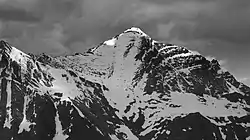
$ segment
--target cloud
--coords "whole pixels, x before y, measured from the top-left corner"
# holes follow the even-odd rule
[[[0,5],[6,8],[22,9],[29,10],[31,9],[37,4],[38,0],[0,0]]]
[[[0,0],[0,8],[0,21],[2,24],[2,29],[0,35],[1,38],[6,38],[14,44],[23,48],[27,51],[37,52],[39,44],[29,48],[27,47],[30,41],[43,44],[49,38],[62,46],[56,48],[62,48],[63,52],[66,50],[70,52],[73,51],[85,50],[94,44],[94,46],[132,26],[138,26],[154,38],[159,40],[163,40],[187,46],[192,49],[205,51],[207,47],[216,47],[211,45],[211,41],[216,40],[238,44],[250,44],[249,35],[250,37],[250,20],[248,16],[250,13],[250,2],[246,1],[224,0],[156,0],[152,1],[148,0],[68,0]],[[49,47],[46,51],[50,52]],[[52,43],[45,43],[46,44],[54,44]]]
[[[21,22],[11,21],[13,22],[8,22],[2,23],[1,38],[6,40],[8,41],[14,46],[28,53],[28,52],[35,53],[41,53],[45,52],[52,55],[60,55],[71,52],[68,48],[63,45],[63,41],[65,40],[65,36],[63,33],[63,28],[59,25],[61,24],[56,24],[49,26],[42,26],[38,24],[28,24]]]
[[[39,20],[40,19],[36,17],[30,13],[22,9],[10,8],[12,9],[7,9],[2,6],[2,8],[0,5],[0,18],[1,20],[10,21],[16,21],[31,22],[38,22]]]
[[[149,2],[149,1],[137,12],[135,17],[141,19],[142,22],[149,22],[156,23],[156,26],[158,26],[158,37],[161,39],[165,39],[170,41],[177,40],[191,46],[191,44],[198,44],[203,43],[209,45],[210,41],[217,40],[230,43],[237,44],[250,44],[250,40],[248,38],[250,35],[250,19],[247,17],[250,13],[250,2],[246,1],[221,0],[211,0],[207,1],[195,0],[178,0],[174,1],[168,0],[169,1],[157,0],[159,1]],[[171,30],[169,28],[171,24]],[[204,45],[200,46],[204,48]]]
[[[246,78],[241,78],[240,81],[243,82],[250,80],[250,78],[244,77]]]
[[[250,86],[250,77],[246,77],[242,78],[239,78],[239,81],[249,86]]]
[[[225,67],[228,63],[228,61],[226,60],[220,60],[218,61],[221,66]]]
[[[72,52],[65,45],[64,43],[67,38],[66,34],[64,34],[64,28],[62,24],[63,20],[70,16],[74,16],[75,14],[74,6],[77,6],[76,0],[74,4],[67,0],[52,0],[54,1],[46,0],[11,0],[7,1],[0,1],[0,7],[5,7],[0,9],[0,20],[1,26],[0,35],[1,39],[5,39],[9,41],[13,45],[17,47],[26,52],[39,53],[45,52],[54,55],[60,55]],[[19,5],[15,4],[18,3]]]
[[[246,65],[250,60],[249,54],[250,36],[250,1],[222,0],[0,0],[0,38],[5,39],[13,45],[26,52],[39,53],[46,52],[53,55],[59,55],[77,52],[81,52],[106,40],[116,35],[133,26],[138,26],[145,32],[150,35],[153,39],[188,47],[190,49],[198,51],[205,56],[216,56],[222,65],[239,77],[247,77],[249,74],[250,66]]]

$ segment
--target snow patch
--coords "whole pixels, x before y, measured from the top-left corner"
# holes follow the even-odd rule
[[[12,122],[11,108],[12,104],[11,106],[11,95],[12,97],[11,93],[12,95],[11,88],[11,80],[7,80],[6,91],[7,95],[7,99],[6,110],[7,111],[6,114],[6,119],[4,124],[4,128],[6,127],[10,129],[12,127],[11,120]]]
[[[174,50],[174,48],[179,47],[174,45],[172,46],[167,46],[163,47],[157,51],[161,53],[162,51],[164,54],[167,53],[169,52],[167,51],[168,52],[164,52],[165,49],[173,48],[169,50],[170,51]]]
[[[128,137],[124,140],[138,140],[138,139],[131,131],[127,126],[123,125],[121,125],[120,128],[117,129],[119,133],[120,132],[124,132],[127,136]]]
[[[22,65],[24,65],[24,60],[26,63],[27,59],[28,57],[29,59],[29,56],[21,51],[17,49],[14,47],[12,47],[12,49],[10,53],[10,57],[13,58],[11,59],[19,63],[20,65],[22,60]]]
[[[77,111],[79,115],[83,118],[85,118],[84,114],[82,113],[80,109],[78,109],[72,102],[72,105]]]
[[[172,59],[180,57],[184,57],[189,56],[194,54],[190,52],[186,53],[177,54],[169,58],[170,59]]]
[[[229,91],[228,90],[229,94],[232,93],[236,92],[239,93],[244,96],[245,94],[237,88],[234,86],[229,82],[227,82],[228,87]]]
[[[104,42],[105,45],[114,46],[116,42],[116,38],[113,38]]]
[[[132,27],[132,28],[125,30],[124,33],[131,32],[137,32],[144,36],[146,36],[148,35],[144,33],[141,29],[136,27]]]
[[[57,69],[51,68],[50,70],[49,68],[49,73],[51,73],[55,79],[56,80],[52,81],[52,87],[49,87],[50,93],[54,93],[56,92],[63,93],[64,98],[66,101],[68,97],[73,99],[77,96],[81,95],[82,93],[79,88],[76,87],[76,84],[73,78],[66,73],[66,71],[61,69]],[[64,77],[61,75],[64,75],[68,77]],[[69,78],[68,79],[68,80],[65,79]]]
[[[166,132],[167,136],[168,135],[172,132],[168,130]]]
[[[26,112],[28,105],[29,101],[29,97],[28,96],[24,96],[24,101],[23,105],[24,103],[23,108],[23,119],[19,126],[19,129],[18,134],[22,133],[24,130],[28,132],[30,131],[30,127],[31,125],[35,125],[37,123],[31,123],[31,122],[27,120],[26,116]]]
[[[66,140],[69,136],[62,133],[64,132],[62,126],[61,121],[60,121],[58,112],[57,111],[55,118],[56,132],[55,136],[54,136],[53,140]]]
[[[116,135],[110,134],[109,133],[109,137],[112,139],[110,140],[119,140]]]

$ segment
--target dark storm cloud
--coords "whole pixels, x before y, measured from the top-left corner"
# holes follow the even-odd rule
[[[62,32],[64,31],[62,24],[61,24],[63,20],[70,16],[77,16],[78,12],[78,2],[81,3],[81,1],[76,0],[72,2],[68,0],[15,0],[9,0],[2,2],[0,0],[1,7],[5,7],[5,9],[1,11],[2,18],[0,18],[0,36],[8,41],[12,44],[27,52],[39,53],[46,52],[55,55],[65,54],[71,52],[68,48],[64,46],[64,40],[66,39],[66,35]],[[32,17],[36,17],[39,22],[33,22]]]
[[[40,19],[36,17],[30,13],[22,9],[10,8],[6,8],[2,6],[0,6],[0,20],[11,21],[17,21],[32,22],[38,22],[39,20]]]
[[[16,8],[11,9],[0,9],[0,18],[2,21],[0,28],[2,31],[0,34],[3,37],[7,37],[11,40],[15,40],[17,43],[29,40],[29,38],[36,38],[33,40],[39,40],[38,43],[44,42],[43,40],[47,40],[53,36],[60,37],[60,39],[56,39],[57,44],[61,44],[63,50],[82,51],[91,46],[91,44],[97,44],[115,35],[132,26],[138,26],[154,38],[168,41],[172,41],[195,48],[206,48],[209,44],[211,40],[218,40],[235,43],[250,43],[249,37],[250,29],[250,20],[247,15],[250,15],[250,2],[246,1],[224,0],[156,0],[76,0],[14,0],[5,1],[1,6],[9,5]],[[29,22],[25,25],[22,24],[21,21]],[[37,49],[33,45],[29,50]],[[37,23],[32,23],[32,21],[40,21]],[[18,27],[20,23],[20,29]]]
[[[250,40],[248,39],[250,35],[250,18],[248,18],[250,14],[250,2],[248,1],[234,1],[230,0],[232,1],[221,3],[223,2],[218,2],[218,4],[214,10],[210,14],[205,17],[199,17],[198,24],[194,33],[197,37],[205,38],[210,39],[219,39],[227,42],[244,44],[246,43],[250,43]]]
[[[0,0],[0,38],[5,39],[25,52],[41,53],[46,52],[53,55],[60,55],[75,52],[80,52],[85,50],[106,40],[132,26],[137,26],[155,39],[186,46],[194,50],[197,50],[206,56],[214,56],[219,59],[227,62],[225,66],[235,73],[240,78],[249,77],[250,65],[246,65],[250,60],[249,53],[250,37],[250,1],[246,0],[150,0]]]
[[[178,0],[174,2],[169,2],[165,7],[162,0],[161,6],[163,13],[167,16],[161,16],[168,22],[160,22],[161,30],[164,26],[167,28],[171,27],[168,32],[165,33],[170,35],[168,37],[173,39],[173,40],[177,39],[184,42],[195,41],[213,40],[214,39],[234,43],[250,43],[250,41],[248,38],[250,34],[250,18],[247,17],[250,15],[250,1],[235,1],[231,0],[211,1],[192,1],[190,0],[186,1]]]

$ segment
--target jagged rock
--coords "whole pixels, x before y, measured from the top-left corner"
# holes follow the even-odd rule
[[[180,47],[173,44],[165,44],[154,40],[138,28],[133,27],[89,50],[85,53],[78,53],[74,55],[55,57],[49,56],[45,54],[39,55],[26,54],[5,42],[0,40],[0,140],[77,140],[81,139],[88,140],[186,140],[250,140],[250,88],[242,83],[238,82],[228,71],[221,69],[217,60],[208,60],[199,53],[191,51],[184,47]]]

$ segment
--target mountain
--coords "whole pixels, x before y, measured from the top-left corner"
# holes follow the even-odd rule
[[[230,73],[222,68],[216,59],[208,60],[197,52],[191,51],[184,47],[177,46],[173,44],[165,44],[154,40],[138,28],[133,27],[120,34],[83,53],[77,53],[73,55],[54,57],[45,54],[35,55],[22,52],[4,41],[0,41],[0,140],[7,140],[250,140],[250,88],[242,83],[238,82]]]

